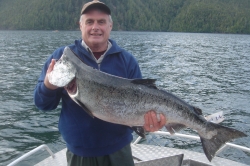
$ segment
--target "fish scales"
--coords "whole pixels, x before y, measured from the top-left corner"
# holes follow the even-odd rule
[[[178,120],[176,117],[184,117],[182,116],[176,116],[177,113],[184,113],[182,112],[176,112],[175,107],[181,104],[173,101],[170,96],[166,96],[165,92],[160,91],[159,90],[157,94],[153,89],[149,88],[145,93],[145,85],[139,85],[135,87],[130,85],[131,80],[123,80],[116,77],[112,78],[114,83],[113,86],[107,85],[103,79],[99,79],[98,75],[101,72],[97,71],[91,73],[91,77],[88,77],[87,71],[79,71],[79,75],[83,77],[82,81],[78,81],[78,87],[83,90],[79,97],[83,99],[84,103],[83,104],[87,107],[97,111],[92,113],[93,115],[107,121],[132,126],[143,126],[144,122],[143,115],[149,110],[154,110],[158,113],[162,113],[170,119],[169,122],[185,121],[183,118]],[[110,75],[106,75],[107,77],[111,77]],[[111,80],[108,78],[104,80]],[[87,78],[84,78],[86,74]],[[89,81],[83,81],[87,79]],[[79,82],[83,82],[80,85]],[[186,108],[183,105],[182,108]],[[166,102],[168,104],[166,107]]]

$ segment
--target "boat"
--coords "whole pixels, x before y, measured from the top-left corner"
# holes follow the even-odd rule
[[[135,166],[219,166],[223,165],[246,166],[246,164],[215,156],[211,162],[206,158],[205,154],[188,150],[174,148],[151,145],[140,144],[139,142],[142,138],[139,136],[132,144],[131,142],[132,153],[134,160]],[[66,153],[66,148],[54,154],[47,145],[44,144],[28,152],[22,156],[18,158],[6,166],[13,166],[19,163],[29,157],[33,155],[37,152],[42,150],[46,150],[50,155],[50,156],[43,160],[35,164],[35,166],[67,166]],[[222,151],[227,147],[231,147],[242,150],[242,151],[250,153],[250,148],[230,143],[226,143],[223,147],[221,147],[217,153],[218,155]],[[174,136],[197,140],[201,139],[197,136],[175,133]],[[151,134],[167,135],[166,136],[172,135],[168,132],[162,131],[157,131]]]

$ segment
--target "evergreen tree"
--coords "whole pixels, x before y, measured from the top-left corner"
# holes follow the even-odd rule
[[[250,34],[250,0],[176,0],[101,0],[111,8],[113,22],[114,20],[113,30],[140,31],[161,31],[184,32],[232,33],[241,33]],[[91,0],[9,0],[0,0],[0,29],[31,30],[76,30],[80,28],[78,23],[82,6],[82,5]]]

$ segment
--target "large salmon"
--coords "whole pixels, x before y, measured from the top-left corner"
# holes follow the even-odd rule
[[[166,129],[172,134],[181,129],[187,127],[197,131],[200,137],[204,151],[209,161],[211,161],[218,149],[224,144],[232,139],[246,136],[243,132],[216,124],[208,121],[203,117],[201,109],[195,107],[187,103],[171,93],[161,90],[156,87],[154,79],[128,79],[122,78],[105,73],[86,65],[67,47],[66,47],[61,58],[56,63],[52,71],[49,75],[49,82],[59,87],[65,87],[70,97],[92,116],[109,122],[126,125],[135,128],[137,133],[143,134],[141,128],[144,124],[144,114],[150,110],[155,110],[158,114],[163,113],[167,118]]]

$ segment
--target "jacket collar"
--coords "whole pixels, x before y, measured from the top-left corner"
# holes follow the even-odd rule
[[[109,38],[109,42],[110,42],[112,46],[111,47],[106,53],[106,55],[110,54],[114,54],[117,53],[122,52],[122,49],[118,46],[114,40],[110,39]],[[77,40],[76,39],[75,44],[79,50],[80,51],[84,54],[88,55],[90,54],[88,50],[82,46],[82,40]]]

